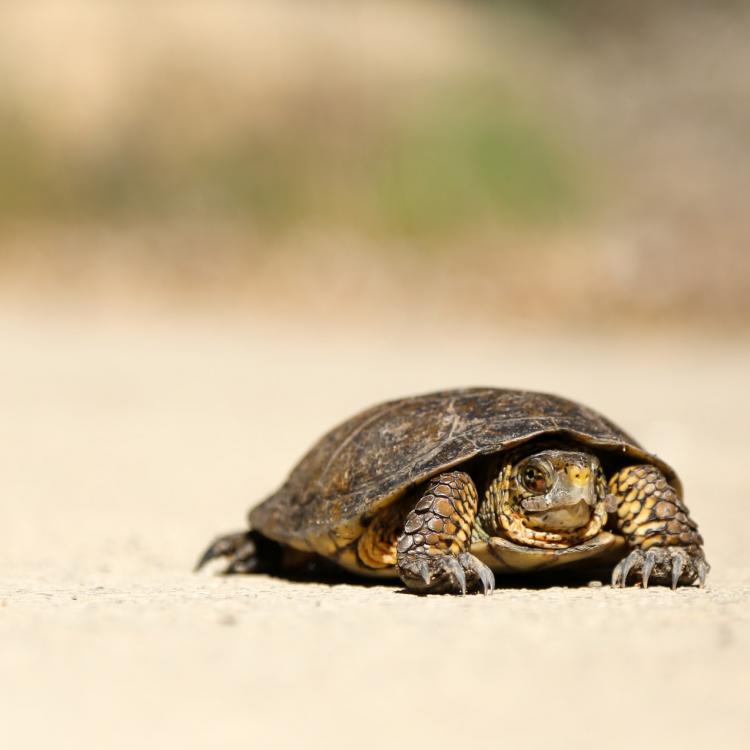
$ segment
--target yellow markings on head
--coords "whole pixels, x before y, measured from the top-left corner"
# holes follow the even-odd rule
[[[571,463],[566,465],[566,472],[571,482],[574,486],[583,487],[587,486],[591,478],[591,469],[588,467],[582,467],[575,464]]]

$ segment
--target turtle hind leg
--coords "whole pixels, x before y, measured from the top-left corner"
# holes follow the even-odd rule
[[[217,558],[223,558],[227,560],[227,565],[221,573],[225,575],[239,574],[278,572],[282,566],[283,551],[281,545],[253,530],[248,530],[219,537],[206,549],[195,567],[195,571],[199,570],[210,561]]]
[[[471,590],[480,590],[487,595],[494,589],[494,576],[488,567],[468,552],[478,504],[477,490],[468,474],[456,471],[442,474],[431,481],[425,493],[412,511],[408,515],[397,548],[397,568],[400,576],[408,588],[419,593],[445,593],[464,594]]]

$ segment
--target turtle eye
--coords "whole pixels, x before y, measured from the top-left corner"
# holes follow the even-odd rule
[[[541,493],[547,490],[548,486],[548,478],[545,472],[539,467],[532,465],[528,465],[521,470],[521,481],[524,487],[528,490],[535,493]]]

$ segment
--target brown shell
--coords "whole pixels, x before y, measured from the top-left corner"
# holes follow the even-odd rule
[[[282,487],[249,513],[250,525],[272,538],[298,548],[329,554],[358,537],[367,519],[415,485],[478,456],[495,454],[541,436],[568,438],[596,449],[598,453],[616,451],[622,455],[658,466],[680,493],[682,489],[673,469],[639,446],[632,437],[591,408],[556,396],[534,392],[485,388],[469,388],[439,392],[387,402],[357,414],[322,437],[295,467]]]

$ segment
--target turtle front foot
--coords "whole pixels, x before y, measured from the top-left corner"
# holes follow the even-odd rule
[[[487,594],[494,590],[494,576],[487,566],[467,551],[477,510],[478,500],[476,488],[470,476],[464,472],[454,471],[442,474],[432,479],[422,497],[406,518],[403,533],[397,542],[397,568],[400,576],[409,589],[419,593],[450,593],[463,595],[474,590]]]
[[[673,590],[679,585],[689,585],[698,580],[701,589],[705,584],[705,579],[710,568],[701,549],[696,547],[688,548],[675,546],[653,547],[646,550],[635,549],[614,567],[611,582],[614,588],[626,588],[629,573],[640,574],[643,588],[647,588],[650,583],[669,584]]]
[[[228,561],[222,575],[256,573],[265,572],[276,567],[278,563],[280,552],[278,545],[257,532],[253,531],[244,531],[219,537],[206,550],[194,569],[198,571],[210,561],[217,558],[224,558]]]
[[[486,595],[494,590],[495,580],[491,569],[471,554],[465,552],[457,555],[419,556],[409,556],[399,561],[399,572],[402,579],[410,590],[423,594],[457,594],[464,595],[468,592],[480,592]]]

